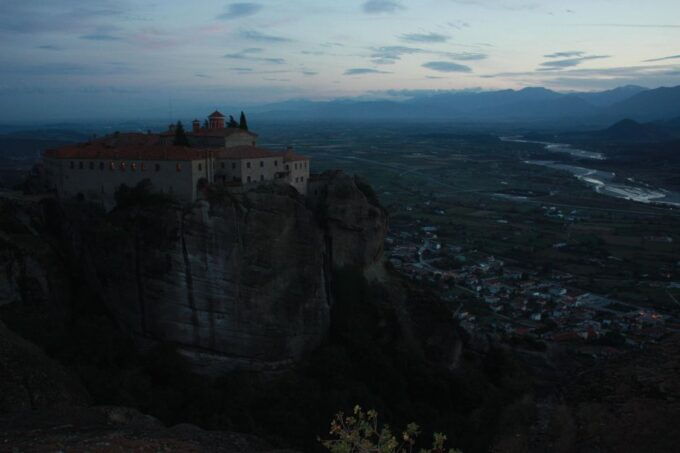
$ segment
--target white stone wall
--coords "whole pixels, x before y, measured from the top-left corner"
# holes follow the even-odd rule
[[[298,161],[294,161],[286,162],[285,165],[286,170],[289,171],[288,180],[289,184],[293,186],[300,194],[306,195],[309,176],[309,160],[300,160]]]
[[[210,181],[208,176],[210,172],[209,161],[205,160],[187,161],[157,161],[86,159],[55,159],[45,158],[45,164],[48,169],[48,175],[61,197],[71,197],[81,193],[86,197],[92,199],[112,199],[117,189],[123,184],[133,187],[144,179],[150,179],[156,190],[172,194],[182,201],[194,201],[197,195],[196,188],[200,177],[206,177]]]

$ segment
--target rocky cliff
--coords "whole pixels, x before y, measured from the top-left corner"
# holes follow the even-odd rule
[[[119,201],[119,206],[108,214],[86,205],[52,206],[38,218],[23,222],[28,232],[39,224],[53,236],[50,247],[56,247],[55,256],[70,268],[74,287],[83,286],[111,312],[121,328],[134,336],[143,347],[160,342],[173,344],[204,373],[215,373],[234,369],[275,370],[285,368],[318,345],[327,333],[332,302],[329,287],[332,270],[343,267],[364,268],[381,261],[386,222],[385,211],[370,200],[349,175],[336,172],[326,175],[327,189],[315,205],[289,188],[275,185],[248,192],[237,197],[216,190],[190,208],[181,208],[140,190]],[[4,258],[6,271],[0,287],[6,298],[24,298],[26,290],[49,294],[47,282],[60,265],[45,271],[33,263],[32,254],[6,254]],[[34,275],[33,283],[27,285],[26,276]]]

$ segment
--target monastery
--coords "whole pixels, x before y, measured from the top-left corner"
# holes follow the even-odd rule
[[[223,185],[236,192],[247,190],[261,184],[270,182],[289,184],[302,194],[307,194],[310,158],[296,154],[290,147],[284,151],[273,151],[257,147],[257,134],[231,124],[225,126],[225,115],[215,110],[201,126],[200,120],[194,120],[191,129],[185,133],[189,146],[174,146],[176,134],[175,125],[171,125],[168,130],[159,134],[145,133],[116,133],[97,139],[45,151],[43,158],[46,175],[60,197],[71,197],[81,195],[91,200],[110,201],[119,187],[123,184],[132,187],[144,179],[149,179],[157,190],[174,195],[179,201],[192,202],[201,197],[202,189],[209,184]]]

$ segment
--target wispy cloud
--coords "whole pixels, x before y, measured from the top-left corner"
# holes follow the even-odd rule
[[[417,33],[403,34],[398,37],[403,41],[409,42],[424,43],[439,43],[446,42],[449,38],[449,36],[438,33],[433,32],[431,33]]]
[[[233,3],[227,6],[227,11],[217,16],[218,19],[225,20],[229,20],[254,15],[262,9],[262,5],[255,3]]]
[[[440,72],[458,72],[469,73],[473,70],[468,66],[456,63],[443,61],[431,61],[424,64],[421,66],[429,69]]]
[[[61,50],[61,48],[57,46],[51,45],[39,45],[41,46],[37,46],[37,48],[45,50],[51,50],[55,51],[57,50]]]
[[[475,52],[447,52],[442,54],[454,60],[467,61],[474,61],[483,60],[489,57],[487,54]]]
[[[352,75],[375,74],[383,74],[390,73],[387,71],[383,71],[375,69],[369,68],[350,68],[350,69],[345,70],[344,75]]]
[[[404,7],[399,1],[391,0],[369,0],[363,3],[363,11],[370,14],[391,13],[404,9]]]
[[[251,30],[245,30],[240,32],[239,36],[244,39],[245,39],[257,42],[275,43],[279,43],[292,42],[292,39],[280,36],[272,35],[265,34],[257,31]]]
[[[260,48],[248,48],[242,50],[238,52],[225,54],[223,57],[228,59],[239,60],[243,60],[276,64],[285,64],[285,59],[277,57],[261,57],[256,55],[262,53],[264,49]]]
[[[655,62],[672,60],[676,59],[680,59],[680,54],[676,55],[673,55],[664,57],[649,59],[643,61],[645,62]]]
[[[551,54],[544,55],[545,58],[562,58],[579,57],[585,55],[585,52],[579,51],[564,51],[560,52],[556,52]]]
[[[105,33],[93,33],[91,34],[87,34],[79,36],[79,38],[84,40],[103,41],[118,41],[123,38]]]
[[[600,59],[610,58],[610,56],[604,55],[592,55],[590,56],[583,56],[575,58],[562,59],[556,60],[551,60],[541,63],[541,69],[539,69],[543,71],[556,70],[560,70],[566,68],[577,66],[586,61]]]

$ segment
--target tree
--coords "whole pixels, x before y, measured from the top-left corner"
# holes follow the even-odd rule
[[[239,124],[237,123],[232,115],[231,116],[230,114],[229,119],[228,127],[233,128],[239,127]]]
[[[240,117],[239,128],[244,130],[247,131],[248,131],[248,126],[247,122],[246,117],[243,111],[241,111]]]
[[[189,142],[183,127],[181,121],[178,121],[176,125],[175,132],[175,136],[173,144],[176,146],[190,146]]]
[[[335,440],[322,441],[322,445],[332,453],[410,453],[414,451],[416,439],[420,432],[419,426],[414,423],[409,424],[398,439],[387,426],[380,427],[377,420],[378,414],[372,410],[364,412],[360,406],[355,406],[352,416],[346,416],[342,413],[337,414],[331,424],[330,434],[334,436]],[[444,444],[447,438],[443,435],[435,432],[432,449],[420,449],[419,453],[462,453],[458,450],[452,449],[446,450]]]

